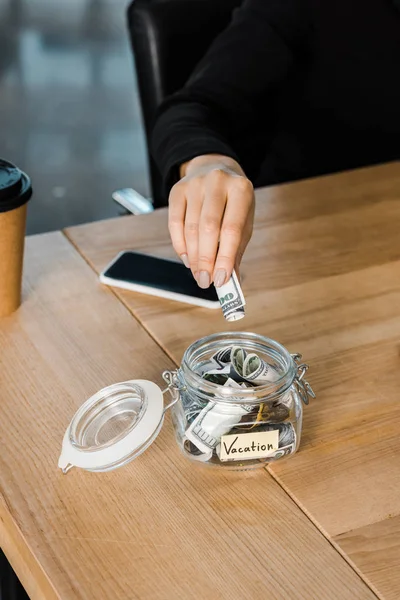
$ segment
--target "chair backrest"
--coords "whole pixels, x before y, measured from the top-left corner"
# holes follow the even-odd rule
[[[243,0],[134,0],[128,8],[128,27],[135,60],[141,105],[148,147],[149,137],[159,106],[166,97],[181,88],[185,83],[196,65],[204,55],[214,39],[229,24],[234,8],[240,5]],[[162,191],[161,177],[149,153],[149,163],[153,201],[155,207],[166,205],[167,201]]]

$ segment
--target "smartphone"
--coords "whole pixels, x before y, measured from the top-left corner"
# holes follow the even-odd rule
[[[212,285],[207,289],[203,289],[198,286],[190,270],[185,267],[182,262],[160,258],[131,251],[124,251],[119,254],[106,268],[100,275],[100,281],[105,284],[151,295],[212,309],[220,308],[220,303],[214,286]]]

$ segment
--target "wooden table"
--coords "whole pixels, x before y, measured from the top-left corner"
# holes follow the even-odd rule
[[[259,191],[255,234],[243,264],[244,290],[248,303],[246,321],[228,325],[219,313],[100,286],[96,275],[120,249],[133,248],[164,256],[173,254],[167,236],[165,210],[149,216],[121,218],[27,239],[24,304],[16,314],[0,323],[1,392],[0,409],[0,543],[32,599],[222,599],[229,598],[330,600],[400,598],[400,402],[399,338],[400,326],[400,167],[394,164]],[[311,366],[309,377],[319,397],[306,409],[301,450],[292,459],[259,472],[237,473],[201,468],[184,459],[177,450],[169,418],[150,450],[127,466],[112,473],[94,474],[74,469],[65,477],[56,467],[64,430],[77,407],[96,390],[113,382],[138,377],[161,382],[161,371],[179,363],[183,350],[194,340],[208,333],[245,328],[273,337],[304,356]]]

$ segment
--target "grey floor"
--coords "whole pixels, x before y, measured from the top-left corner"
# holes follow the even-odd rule
[[[58,229],[66,226],[114,216],[121,212],[111,199],[111,192],[120,187],[133,187],[146,196],[149,192],[144,137],[132,57],[125,22],[126,0],[0,0],[0,157],[14,162],[29,174],[33,180],[34,195],[29,207],[28,234]]]

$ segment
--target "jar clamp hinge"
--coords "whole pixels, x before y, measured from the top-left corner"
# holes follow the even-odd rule
[[[177,370],[173,371],[164,371],[162,375],[164,381],[168,384],[166,388],[161,392],[164,394],[168,391],[170,393],[172,400],[164,409],[164,413],[170,408],[178,401],[179,397],[179,392],[183,389],[179,387],[178,383]]]
[[[305,405],[309,405],[309,398],[316,398],[315,394],[311,386],[304,378],[304,376],[307,371],[309,366],[305,363],[298,364],[302,357],[302,355],[298,353],[290,354],[296,366],[297,371],[294,382],[301,399]]]

